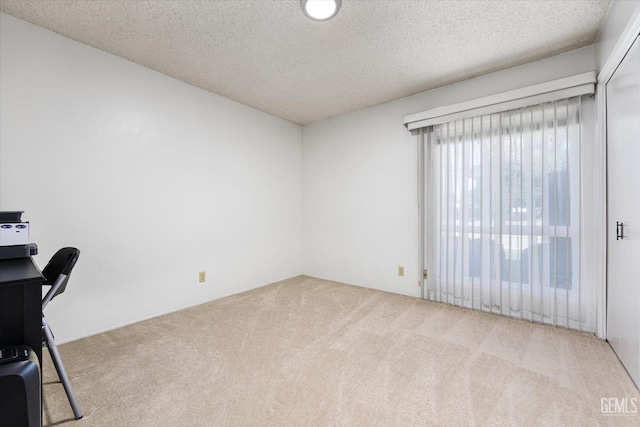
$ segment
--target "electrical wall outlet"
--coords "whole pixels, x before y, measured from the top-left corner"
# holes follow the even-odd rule
[[[398,266],[398,276],[403,276],[405,275],[405,271],[404,266]]]
[[[199,283],[203,283],[206,282],[206,271],[203,271],[199,272]]]

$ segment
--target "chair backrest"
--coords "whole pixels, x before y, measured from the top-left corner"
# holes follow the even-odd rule
[[[62,274],[66,275],[64,280],[57,290],[51,297],[51,299],[65,291],[68,280],[72,270],[80,254],[80,250],[72,247],[66,247],[59,250],[51,259],[42,272],[42,273],[45,278],[44,285],[53,286],[56,280]]]

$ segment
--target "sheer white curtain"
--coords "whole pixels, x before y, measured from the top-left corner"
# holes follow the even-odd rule
[[[593,304],[584,294],[582,275],[581,150],[581,97],[576,97],[514,110],[453,121],[422,129],[425,146],[426,225],[425,251],[428,276],[425,298],[466,307],[570,328],[592,330]]]

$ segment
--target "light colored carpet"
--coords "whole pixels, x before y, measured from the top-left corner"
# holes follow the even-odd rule
[[[604,415],[601,410],[601,398],[640,399],[640,394],[607,343],[594,336],[373,290],[302,276],[60,346],[61,353],[85,418],[75,422],[62,387],[45,351],[44,425],[89,426],[382,426],[545,425],[549,426],[640,425],[640,415]]]

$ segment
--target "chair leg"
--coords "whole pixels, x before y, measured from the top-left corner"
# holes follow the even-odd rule
[[[42,317],[42,328],[46,344],[59,377],[62,383],[73,411],[75,419],[79,419],[83,417],[77,402],[69,380],[65,370],[54,340],[52,332],[43,315]]]

